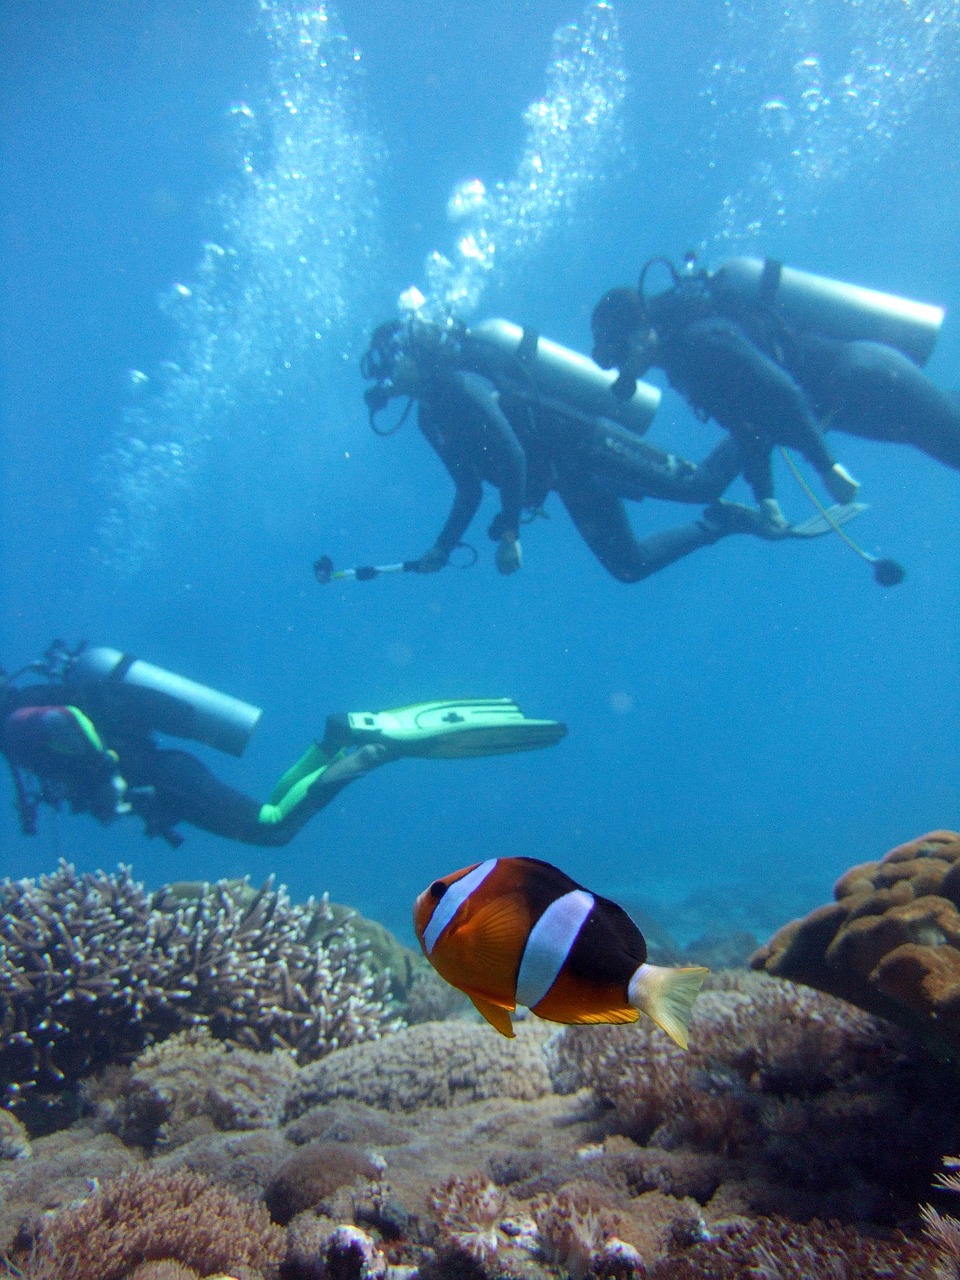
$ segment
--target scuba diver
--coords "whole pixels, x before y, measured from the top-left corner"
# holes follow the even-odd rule
[[[387,711],[328,716],[325,732],[281,778],[264,804],[222,783],[200,760],[186,751],[158,747],[151,734],[156,731],[193,739],[239,757],[262,713],[252,705],[110,648],[81,645],[73,650],[56,640],[43,657],[3,680],[0,748],[10,767],[23,834],[34,834],[40,805],[90,813],[104,825],[131,813],[143,819],[146,836],[161,836],[176,848],[184,838],[174,829],[181,822],[251,845],[285,846],[317,812],[331,802],[345,786],[383,764],[402,757],[459,758],[535,749],[556,743],[566,734],[566,726],[556,721],[527,719],[509,698],[429,702]],[[43,677],[41,681],[20,684],[27,672]]]
[[[376,417],[396,396],[410,399],[393,430],[397,430],[417,402],[419,428],[446,467],[456,487],[452,508],[434,544],[416,560],[397,566],[431,573],[444,567],[459,546],[481,503],[484,482],[500,490],[500,509],[487,531],[496,545],[496,566],[503,575],[521,568],[520,526],[540,514],[549,492],[556,490],[584,541],[606,570],[621,582],[637,582],[700,548],[737,532],[775,539],[790,536],[807,537],[830,531],[828,524],[816,520],[798,528],[771,523],[763,512],[719,499],[741,470],[741,455],[736,445],[725,440],[699,466],[641,440],[638,429],[593,412],[575,405],[576,376],[602,377],[602,404],[614,405],[607,390],[611,381],[582,356],[503,321],[488,321],[474,329],[428,322],[415,314],[379,325],[361,362],[361,374],[373,383],[364,393],[372,427],[380,434],[392,433],[377,426]],[[708,505],[699,520],[639,539],[634,534],[623,502],[646,497]],[[558,396],[538,385],[543,349],[565,375],[564,394]],[[500,344],[499,358],[492,358],[490,343]],[[837,514],[842,521],[857,513],[853,509]]]
[[[633,380],[655,363],[703,416],[713,416],[746,444],[745,471],[763,438],[758,430],[751,441],[751,415],[764,386],[774,389],[771,403],[786,416],[765,429],[769,439],[803,449],[803,437],[814,441],[812,460],[833,497],[845,498],[851,493],[843,467],[824,473],[825,458],[814,433],[835,430],[877,441],[910,444],[956,470],[960,470],[960,405],[920,370],[931,353],[944,315],[943,309],[786,267],[775,259],[734,258],[712,273],[696,269],[694,255],[688,255],[683,273],[662,257],[651,259],[642,270],[638,288],[612,288],[593,310],[594,358],[602,367],[620,370],[618,394],[629,394]],[[656,297],[645,295],[646,275],[656,263],[668,267],[673,287]]]
[[[595,306],[590,320],[594,338],[593,358],[601,368],[620,371],[613,393],[629,395],[632,384],[652,367],[662,368],[671,386],[681,393],[702,420],[715,419],[736,444],[743,476],[772,529],[787,525],[775,496],[772,463],[772,449],[777,445],[796,448],[816,470],[827,492],[837,503],[850,503],[860,487],[828,449],[815,409],[789,365],[781,358],[778,344],[783,326],[743,305],[722,307],[708,273],[697,270],[691,255],[682,273],[667,258],[655,257],[644,264],[637,289],[619,286],[608,291]],[[653,267],[666,266],[673,286],[658,295],[648,296],[644,286]]]

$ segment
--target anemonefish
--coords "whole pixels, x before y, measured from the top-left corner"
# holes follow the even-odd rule
[[[415,900],[414,927],[426,957],[445,980],[467,994],[483,1017],[505,1036],[515,1035],[509,1013],[522,1004],[544,1019],[570,1024],[635,1022],[643,1010],[684,1049],[687,1045],[690,1011],[708,969],[700,967],[670,968],[649,965],[644,937],[626,912],[613,901],[588,891],[551,864],[527,857],[487,859],[436,880]]]

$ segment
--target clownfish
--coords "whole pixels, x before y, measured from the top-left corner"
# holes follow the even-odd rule
[[[413,925],[426,957],[444,980],[464,992],[487,1021],[506,1037],[515,1036],[510,1013],[522,1004],[543,1019],[566,1024],[631,1023],[644,1012],[682,1047],[687,1048],[690,1012],[708,969],[702,967],[668,968],[648,964],[645,938],[626,912],[615,902],[586,890],[557,868],[536,858],[510,857],[484,860],[436,880],[415,900]]]

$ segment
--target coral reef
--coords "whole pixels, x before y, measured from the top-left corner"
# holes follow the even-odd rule
[[[457,1019],[396,1028],[386,982],[411,1015],[420,978],[398,949],[379,936],[372,960],[338,907],[291,908],[281,893],[240,882],[178,886],[148,898],[127,876],[82,878],[61,866],[65,892],[43,917],[41,889],[29,882],[0,926],[8,1042],[21,1016],[34,1049],[42,1037],[42,995],[57,1019],[52,1065],[81,1081],[69,1127],[28,1137],[10,1110],[0,1116],[0,1246],[9,1272],[33,1280],[419,1280],[721,1280],[765,1275],[780,1280],[958,1280],[960,1228],[948,1212],[960,1178],[951,1163],[932,1193],[929,1182],[945,1151],[960,1150],[960,1080],[951,1065],[931,1055],[909,1032],[837,998],[763,974],[714,974],[695,1008],[687,1054],[652,1025],[564,1027],[523,1019],[512,1042],[477,1021]],[[949,859],[929,852],[889,864],[922,863],[891,884],[904,903],[921,902],[925,876],[950,889]],[[337,1002],[358,994],[367,1006],[369,1040],[333,1048],[361,1016],[354,1008],[339,1024]],[[0,1059],[27,1068],[11,1082],[54,1088],[38,1057]],[[309,956],[333,978],[330,993],[296,985]],[[310,999],[321,1005],[325,1039],[320,1041],[303,1008]],[[67,996],[104,980],[104,1001]],[[75,1042],[82,1061],[62,1067],[56,1054]],[[273,945],[286,937],[285,968]],[[888,860],[858,877],[871,882]],[[102,1013],[106,1039],[94,1041]]]
[[[124,866],[114,876],[99,872],[80,875],[63,861],[55,872],[36,880],[0,881],[0,1077],[6,1085],[5,1105],[19,1105],[25,1090],[54,1096],[104,1064],[128,1061],[150,1042],[191,1026],[207,1026],[215,1037],[255,1049],[287,1048],[298,1061],[312,1061],[335,1048],[374,1038],[399,1024],[388,996],[389,976],[375,973],[348,921],[335,922],[326,900],[296,906],[269,881],[258,891],[240,893],[234,881],[201,886],[195,897],[168,890],[149,896]]]
[[[98,1126],[120,1135],[126,1142],[150,1148],[168,1149],[188,1142],[200,1132],[250,1130],[278,1125],[290,1090],[299,1072],[291,1053],[282,1050],[272,1053],[256,1052],[214,1039],[208,1028],[202,1026],[176,1034],[140,1054],[129,1068],[112,1067],[84,1084],[82,1092],[89,1112],[95,1117]]]
[[[384,1170],[383,1161],[350,1144],[314,1141],[299,1148],[282,1164],[266,1189],[266,1203],[274,1221],[286,1226],[299,1212],[319,1205],[341,1187],[349,1185],[359,1179],[378,1179]]]
[[[856,866],[843,875],[834,888],[835,901],[782,928],[751,958],[752,967],[835,994],[873,1013],[895,1021],[923,1039],[933,1050],[955,1057],[960,1056],[960,834],[940,829],[894,849],[879,861]]]
[[[459,1021],[414,1025],[375,1044],[347,1048],[301,1070],[288,1098],[287,1115],[292,1119],[317,1104],[342,1098],[359,1101],[390,1111],[412,1111],[422,1107],[447,1107],[464,1100],[497,1097],[530,1099],[542,1096],[550,1090],[550,1082],[540,1048],[549,1030],[532,1022],[522,1023],[515,1042],[491,1034],[488,1026]]]
[[[618,1129],[645,1148],[630,1173],[637,1187],[709,1196],[733,1163],[741,1183],[755,1183],[746,1200],[754,1211],[784,1211],[801,1218],[818,1213],[895,1222],[909,1216],[945,1146],[960,1138],[960,1080],[910,1044],[904,1033],[834,998],[765,978],[743,976],[737,989],[709,991],[695,1005],[689,1050],[685,1055],[652,1026],[567,1029],[550,1044],[549,1055],[554,1086],[563,1092],[589,1086],[600,1102],[613,1108]],[[709,1154],[714,1162],[680,1171],[675,1157],[688,1152]]]
[[[934,1252],[923,1243],[913,1243],[902,1237],[887,1241],[860,1236],[853,1228],[815,1221],[805,1225],[774,1219],[762,1219],[751,1223],[734,1223],[719,1230],[709,1239],[670,1255],[650,1272],[650,1280],[743,1280],[747,1277],[768,1277],[772,1280],[896,1280],[936,1280]]]
[[[581,1280],[588,1274],[604,1277],[616,1275],[647,1276],[646,1268],[638,1250],[617,1237],[616,1232],[623,1230],[623,1219],[599,1205],[595,1198],[580,1192],[564,1190],[555,1196],[542,1198],[531,1206],[541,1252],[548,1262],[559,1268],[572,1280]]]
[[[142,1263],[170,1259],[206,1276],[245,1269],[263,1277],[275,1277],[285,1253],[285,1238],[282,1229],[270,1223],[265,1207],[246,1201],[192,1173],[165,1174],[142,1170],[108,1181],[79,1203],[59,1210],[44,1223],[33,1247],[26,1256],[13,1258],[28,1280],[125,1280]]]

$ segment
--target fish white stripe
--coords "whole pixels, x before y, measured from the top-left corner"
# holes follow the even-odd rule
[[[556,980],[582,927],[595,903],[593,896],[584,890],[575,890],[555,900],[543,913],[530,933],[522,958],[517,981],[516,1002],[529,1008],[535,1007],[546,995]]]
[[[426,954],[430,955],[442,931],[450,922],[459,908],[473,892],[487,877],[497,865],[497,859],[490,859],[480,864],[464,877],[450,885],[438,902],[423,935],[423,943]]]

